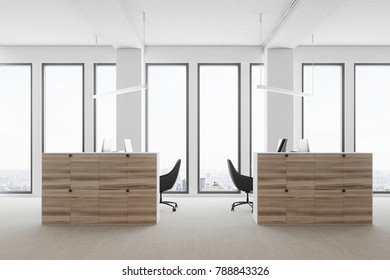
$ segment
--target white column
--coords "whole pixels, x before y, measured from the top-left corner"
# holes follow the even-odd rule
[[[145,94],[143,91],[136,92],[119,95],[117,97],[117,150],[123,150],[124,148],[123,140],[127,138],[131,139],[134,152],[141,152],[145,151]],[[144,61],[143,50],[139,49],[126,48],[124,49],[117,49],[116,57],[117,89],[121,89],[142,84],[144,83]]]
[[[294,97],[288,95],[276,93],[267,93],[267,152],[275,152],[277,147],[278,139],[283,138],[288,139],[288,149],[293,149],[294,145]],[[267,85],[284,89],[293,90],[294,86],[294,53],[293,49],[282,48],[284,49],[268,49],[267,60]]]

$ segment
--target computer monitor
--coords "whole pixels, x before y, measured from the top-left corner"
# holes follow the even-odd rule
[[[298,151],[301,152],[310,152],[308,141],[308,139],[299,139],[298,142]]]
[[[112,152],[112,143],[111,139],[103,139],[102,150],[100,151],[105,152]]]
[[[287,139],[279,139],[277,148],[277,152],[286,152],[287,144]]]
[[[131,139],[124,139],[125,151],[127,153],[132,153],[133,151]]]

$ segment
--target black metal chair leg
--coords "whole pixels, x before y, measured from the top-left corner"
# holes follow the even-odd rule
[[[234,211],[234,208],[237,206],[247,204],[252,208],[252,212],[253,210],[253,202],[247,201],[238,201],[240,202],[235,202],[232,204],[231,211]]]
[[[172,207],[172,211],[175,212],[176,211],[176,207],[175,206],[170,204],[170,203],[165,201],[161,201],[160,204],[164,204],[169,206]]]
[[[169,203],[174,204],[177,209],[178,206],[176,202],[168,201],[163,201]]]

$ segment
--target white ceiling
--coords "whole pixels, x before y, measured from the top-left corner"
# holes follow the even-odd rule
[[[0,45],[95,45],[95,35],[98,35],[98,45],[111,45],[115,47],[141,47],[144,41],[143,35],[142,12],[146,14],[145,37],[146,45],[260,45],[259,13],[263,13],[263,43],[293,0],[0,0]],[[311,34],[315,35],[315,45],[390,45],[390,0],[300,0],[280,28],[272,38],[268,47],[292,47],[311,44]]]

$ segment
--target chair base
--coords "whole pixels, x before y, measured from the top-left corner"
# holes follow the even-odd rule
[[[171,208],[172,206],[172,211],[175,212],[178,207],[178,204],[176,202],[168,201],[162,201],[162,197],[160,193],[160,202],[158,203],[163,204],[170,206]]]
[[[249,193],[247,193],[247,197],[246,201],[241,201],[235,202],[232,204],[231,211],[234,211],[235,207],[241,205],[248,204],[252,209],[252,214],[253,212],[253,202],[250,202],[249,199]]]

